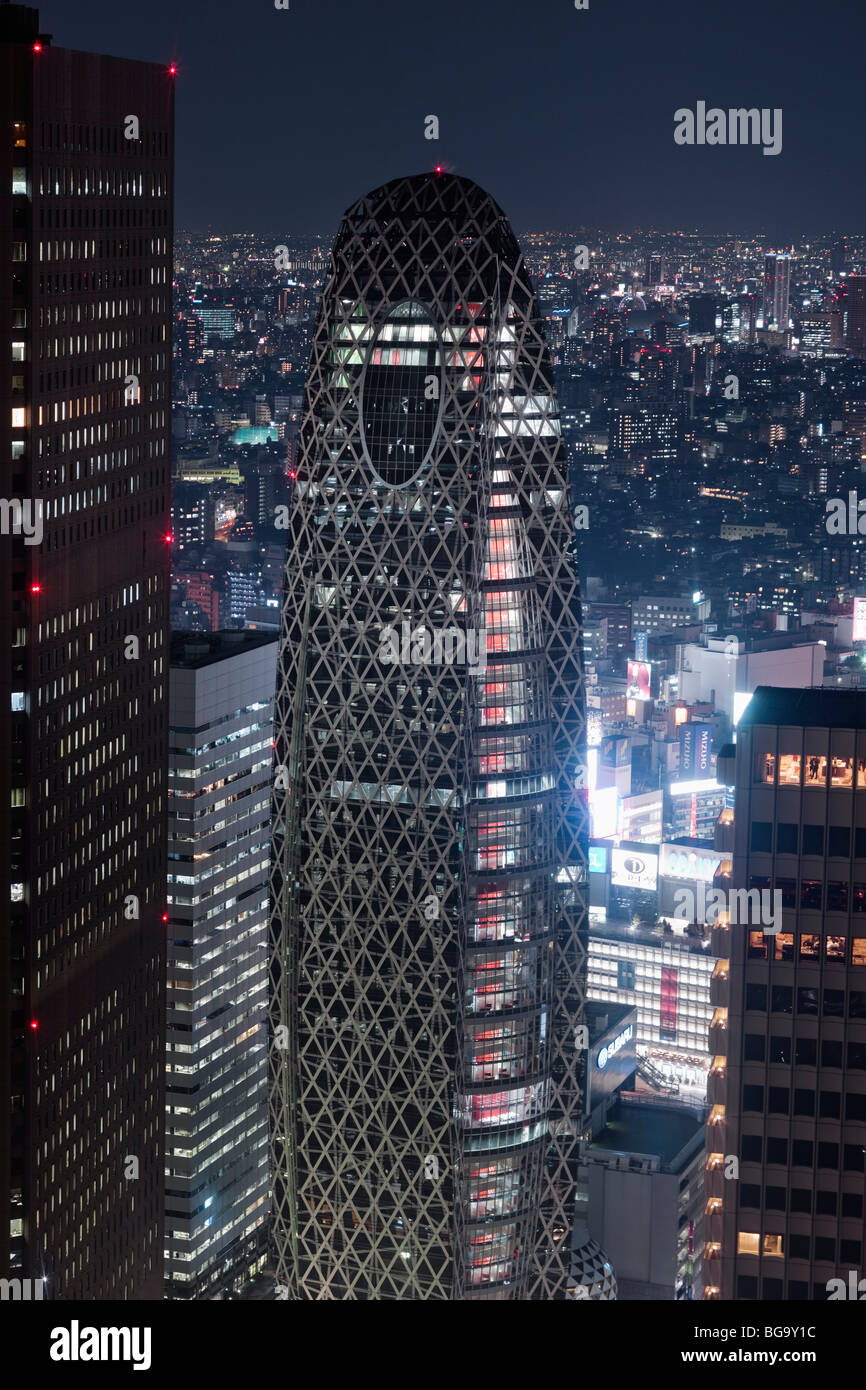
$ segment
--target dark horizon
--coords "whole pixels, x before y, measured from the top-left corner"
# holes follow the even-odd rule
[[[859,98],[865,16],[858,0],[839,0],[819,16],[805,0],[729,0],[723,11],[678,5],[674,0],[592,0],[588,11],[576,11],[571,0],[546,0],[532,7],[485,5],[471,9],[446,0],[430,15],[384,0],[372,11],[340,1],[324,10],[308,0],[292,0],[288,11],[264,3],[241,12],[226,0],[184,7],[153,0],[144,34],[139,15],[99,0],[82,0],[72,17],[51,0],[41,8],[42,27],[57,45],[178,64],[178,223],[222,233],[241,226],[321,236],[356,198],[392,179],[441,166],[475,180],[496,199],[515,228],[617,227],[635,222],[680,229],[743,222],[745,234],[787,243],[804,221],[852,233],[866,218],[866,189],[857,174],[866,137],[866,116]],[[784,114],[782,152],[766,158],[760,147],[683,147],[674,142],[674,112],[702,101],[719,107],[780,108]],[[440,140],[424,139],[424,118],[433,113],[440,121]]]

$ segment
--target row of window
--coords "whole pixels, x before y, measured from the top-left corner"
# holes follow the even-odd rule
[[[817,1038],[770,1037],[768,1049],[766,1039],[762,1033],[746,1033],[744,1040],[744,1058],[746,1062],[776,1062],[790,1065],[793,1054],[797,1066],[817,1066]],[[817,1096],[817,1112],[822,1119],[837,1120],[842,1118],[842,1102],[841,1091],[818,1091]],[[815,1117],[816,1092],[806,1087],[795,1086],[794,1091],[794,1106],[791,1113]],[[866,1120],[866,1094],[850,1090],[845,1097],[845,1120]],[[779,1149],[774,1157],[767,1147],[767,1162],[779,1163],[788,1162]],[[784,1145],[786,1140],[767,1140],[767,1145]],[[787,1095],[787,1086],[775,1088]],[[784,1101],[776,1097],[780,1106]]]
[[[788,1279],[786,1301],[811,1301],[820,1302],[827,1301],[829,1294],[827,1282],[816,1282],[810,1287],[806,1281]],[[745,1300],[758,1300],[758,1278],[753,1276],[739,1275],[737,1279],[737,1298]],[[761,1283],[763,1300],[781,1301],[783,1297],[784,1281],[780,1278],[764,1278]],[[859,1260],[852,1263],[859,1264]]]
[[[770,1012],[790,1014],[794,1012],[793,987],[784,985],[768,986],[764,984],[747,983],[745,989],[745,1011],[756,1011],[766,1015],[769,987]],[[819,1012],[819,1005],[823,1004],[824,1017],[843,1017],[844,1004],[843,991],[827,989],[822,991],[812,987],[797,987],[797,1015],[817,1016]]]
[[[851,829],[847,826],[828,826],[825,835],[823,824],[807,824],[802,827],[790,820],[781,820],[776,823],[776,855],[814,855],[823,860],[824,854],[824,840],[826,840],[827,852],[831,859],[851,859]],[[752,851],[769,855],[773,850],[773,823],[768,820],[752,820]],[[853,859],[866,859],[866,827],[856,826],[853,832]]]
[[[831,1142],[820,1142],[816,1145],[812,1140],[767,1137],[766,1142],[766,1158],[764,1158],[764,1141],[761,1135],[743,1134],[740,1140],[741,1159],[745,1163],[770,1163],[811,1169],[815,1167],[815,1151],[817,1146],[817,1166],[839,1173],[839,1144]],[[862,1145],[844,1145],[844,1152],[846,1171],[862,1172],[864,1159]]]
[[[749,959],[770,959],[770,951],[775,961],[816,960],[821,959],[821,936],[813,933],[800,933],[798,938],[792,933],[781,933],[765,935],[763,929],[749,932],[747,953]],[[824,958],[829,962],[846,964],[848,957],[848,938],[840,935],[828,935],[823,938],[824,946]],[[866,937],[854,937],[851,942],[851,965],[866,965]],[[799,943],[798,953],[795,944],[796,939]],[[781,885],[777,879],[777,889]]]
[[[825,833],[824,824],[805,824],[801,826],[793,822],[776,822],[776,854],[785,854],[823,857],[825,852],[825,837],[827,854],[832,858],[851,859],[851,831],[848,826],[830,825]],[[754,821],[751,828],[751,848],[753,852],[772,853],[772,822]],[[854,858],[866,858],[866,827],[854,827]]]
[[[866,790],[866,758],[856,758],[856,780],[855,778],[855,758],[836,755],[829,757],[816,751],[805,755],[795,754],[777,755],[770,753],[759,754],[757,761],[757,780],[765,784],[784,786],[827,787],[828,779],[830,787],[851,788],[856,784],[858,790]]]
[[[810,1237],[806,1234],[789,1234],[786,1239],[780,1235],[763,1235],[740,1231],[738,1235],[738,1254],[745,1254],[810,1259]],[[843,1239],[838,1242],[840,1264],[860,1266],[862,1245],[859,1240]],[[836,1237],[817,1235],[814,1239],[814,1260],[836,1262]]]
[[[742,1113],[788,1115],[792,1113],[792,1100],[789,1086],[765,1086],[758,1084],[744,1083],[742,1090]],[[806,1089],[794,1088],[794,1115],[808,1115],[814,1117],[815,1093]],[[853,1171],[864,1171],[864,1148],[862,1144],[845,1145],[846,1169]],[[838,1144],[819,1144],[819,1166],[834,1168],[838,1166]],[[839,1092],[820,1092],[820,1104],[829,1112],[835,1110],[836,1114],[828,1113],[824,1118],[841,1118]],[[849,1111],[859,1111],[861,1098],[851,1093],[846,1098],[846,1120],[853,1118]],[[835,1156],[831,1162],[822,1162],[820,1156],[821,1148],[832,1150]],[[841,1069],[841,1054],[837,1060],[823,1064],[823,1047],[827,1045],[822,1043],[822,1065]],[[866,1070],[866,1059],[858,1070]]]
[[[126,140],[124,122],[118,121],[111,125],[83,125],[43,122],[39,125],[42,150],[66,153],[129,153],[131,144],[134,148],[131,153],[148,153],[152,156],[159,154],[167,155],[169,151],[169,133],[160,131],[148,131],[137,141]],[[15,147],[27,145],[27,125],[22,122],[13,122],[13,140]]]
[[[768,1185],[764,1189],[763,1199],[760,1185],[744,1183],[739,1188],[740,1208],[753,1208],[809,1214],[847,1217],[861,1220],[863,1212],[863,1197],[856,1193],[841,1193],[841,1209],[838,1194],[835,1190],[820,1190],[813,1192],[812,1188],[790,1188]]]

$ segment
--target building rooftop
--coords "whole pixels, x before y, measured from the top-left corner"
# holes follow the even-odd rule
[[[603,1129],[593,1140],[588,1148],[654,1156],[667,1165],[675,1159],[703,1125],[701,1117],[696,1113],[671,1105],[635,1105],[620,1100],[610,1111]]]
[[[245,629],[213,632],[173,632],[171,636],[170,662],[171,668],[197,669],[275,642],[279,639],[277,632]]]
[[[866,691],[845,689],[821,688],[800,689],[758,686],[740,718],[738,728],[750,725],[785,725],[799,727],[866,729]]]

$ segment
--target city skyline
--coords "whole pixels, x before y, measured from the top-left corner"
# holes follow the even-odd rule
[[[676,1366],[715,1325],[771,1362],[804,1359],[815,1304],[866,1295],[866,193],[856,175],[866,123],[857,67],[866,15],[849,0],[818,15],[802,0],[686,10],[679,0],[543,0],[542,6],[320,8],[311,0],[154,4],[147,18],[88,0],[72,23],[48,9],[0,2],[0,460],[0,750],[0,1301],[54,1304],[51,1359],[114,1360],[147,1360],[184,1301],[581,1301],[630,1305],[581,1328],[677,1326],[653,1354]],[[81,1330],[80,1307],[116,1322],[114,1303],[151,1305],[127,1327]]]

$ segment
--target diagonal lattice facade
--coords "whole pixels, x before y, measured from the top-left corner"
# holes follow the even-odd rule
[[[312,352],[288,556],[277,689],[275,815],[272,894],[271,1095],[277,1279],[298,1299],[554,1299],[572,1296],[571,1245],[582,1096],[586,862],[580,609],[564,453],[549,360],[529,276],[507,221],[494,201],[468,180],[432,173],[394,181],[358,202],[342,220]]]

